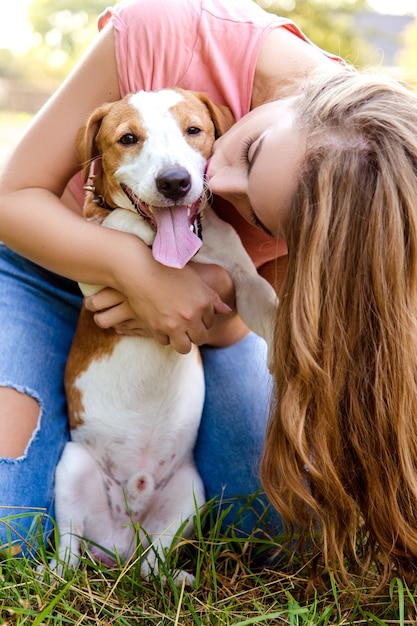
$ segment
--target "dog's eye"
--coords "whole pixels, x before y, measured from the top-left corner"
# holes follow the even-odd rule
[[[186,132],[187,132],[188,135],[196,135],[200,133],[201,133],[201,129],[197,127],[192,126],[188,128]]]
[[[124,145],[130,145],[138,143],[138,138],[132,133],[128,133],[124,135],[119,139],[119,143],[123,144]]]

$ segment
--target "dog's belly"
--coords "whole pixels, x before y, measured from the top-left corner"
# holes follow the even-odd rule
[[[159,345],[152,339],[129,337],[121,337],[114,347],[112,353],[90,362],[88,367],[72,383],[77,393],[71,394],[81,400],[80,421],[71,434],[72,440],[83,443],[108,475],[121,482],[131,475],[135,470],[145,469],[153,474],[159,480],[163,480],[191,454],[200,421],[204,399],[204,378],[200,355],[195,346],[188,355],[180,355],[171,348]]]

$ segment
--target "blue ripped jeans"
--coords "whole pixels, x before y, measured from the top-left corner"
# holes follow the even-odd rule
[[[55,468],[68,437],[68,430],[63,379],[64,367],[77,321],[82,300],[76,284],[42,269],[19,256],[0,243],[0,386],[11,387],[36,399],[40,407],[38,424],[23,455],[16,459],[0,458],[0,548],[11,540],[25,546],[25,539],[33,530],[33,524],[41,519],[44,532],[50,532],[54,510],[54,478]],[[208,498],[221,495],[227,507],[230,496],[247,496],[260,488],[257,472],[267,419],[270,384],[269,374],[265,365],[265,344],[252,334],[238,344],[226,349],[202,348],[207,388],[205,407],[195,453],[198,467],[206,487]],[[256,514],[249,511],[240,522],[243,532],[249,532],[256,521]],[[238,501],[224,523],[231,523],[239,506]],[[261,512],[267,502],[262,496],[254,505]],[[278,518],[272,514],[274,521],[279,525]]]

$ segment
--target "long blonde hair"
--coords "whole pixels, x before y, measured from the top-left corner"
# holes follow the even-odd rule
[[[298,124],[309,140],[285,232],[290,256],[285,288],[277,317],[274,368],[275,387],[261,471],[264,488],[292,533],[297,533],[301,547],[308,536],[319,546],[324,565],[334,570],[342,582],[348,583],[355,564],[365,574],[373,561],[378,563],[380,580],[385,582],[395,570],[412,582],[417,579],[417,97],[395,81],[349,71],[314,80],[304,91],[297,110]],[[358,550],[359,534],[363,540]]]

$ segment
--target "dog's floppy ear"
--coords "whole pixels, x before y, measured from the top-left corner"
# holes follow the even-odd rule
[[[203,102],[208,109],[214,125],[216,133],[216,139],[223,134],[234,124],[235,120],[231,111],[227,106],[213,103],[205,93],[194,92],[197,97]]]
[[[82,166],[84,184],[88,180],[91,162],[97,157],[100,156],[100,152],[96,143],[96,138],[100,128],[103,119],[112,105],[112,103],[107,103],[94,110],[87,122],[84,126],[79,129],[77,140],[77,154],[79,161]]]

